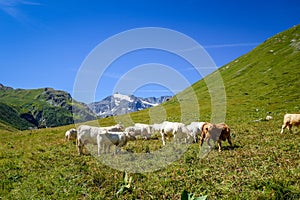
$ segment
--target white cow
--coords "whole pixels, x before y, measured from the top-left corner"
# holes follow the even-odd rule
[[[97,145],[97,136],[98,134],[105,133],[109,131],[119,131],[123,130],[123,126],[122,126],[118,124],[117,125],[106,127],[95,127],[87,125],[80,125],[77,129],[77,138],[76,142],[78,150],[79,155],[82,155],[83,153],[83,149],[84,145],[89,144]]]
[[[151,137],[152,131],[152,127],[150,125],[146,124],[137,123],[133,126],[130,126],[126,128],[125,127],[125,132],[131,133],[129,134],[136,137],[137,136],[145,137],[143,138],[147,139],[150,139]]]
[[[156,134],[159,134],[160,136],[161,128],[163,123],[158,124],[156,123],[151,125],[150,124],[152,133],[151,134],[156,136]]]
[[[156,123],[152,125],[151,124],[152,130],[152,132],[160,132],[162,127],[163,123],[158,124]]]
[[[300,114],[285,114],[284,117],[283,123],[281,131],[281,135],[283,133],[285,128],[287,128],[290,132],[291,133],[292,133],[292,129],[291,131],[292,126],[299,126],[300,124]]]
[[[115,151],[115,155],[120,149],[120,147],[125,146],[128,141],[135,140],[136,138],[128,133],[129,132],[104,132],[106,133],[101,133],[97,135],[98,153],[99,157],[101,155],[101,151],[105,153],[108,152],[109,154],[110,150],[110,148],[113,144],[114,145],[116,146]]]
[[[167,144],[165,142],[165,136],[169,136],[169,137],[173,136],[174,138],[174,143],[180,143],[182,139],[184,139],[186,144],[190,139],[190,135],[189,131],[185,125],[185,124],[177,122],[170,122],[166,121],[162,123],[161,132],[161,133],[163,144],[163,145]]]
[[[197,142],[198,138],[198,136],[201,136],[202,130],[202,128],[205,123],[206,122],[191,122],[191,124],[187,125],[188,131],[189,129],[190,134],[193,138],[195,143]]]
[[[70,128],[67,132],[66,130],[65,137],[65,141],[69,141],[74,140],[77,138],[77,130],[73,128],[71,130]]]
[[[89,144],[97,145],[97,135],[100,134],[105,133],[108,131],[105,129],[103,129],[99,127],[95,127],[87,125],[80,125],[77,129],[77,138],[76,142],[78,150],[78,154],[81,155],[83,154],[83,149],[84,145]]]
[[[125,128],[125,132],[127,132],[136,137],[137,136],[141,136],[141,132],[143,132],[140,130],[142,129],[134,126],[130,126]]]
[[[149,139],[151,138],[152,130],[152,126],[147,124],[137,123],[133,126],[140,129],[141,131],[141,136],[145,138],[145,139]]]

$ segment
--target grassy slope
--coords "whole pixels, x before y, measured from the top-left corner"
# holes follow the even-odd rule
[[[21,118],[17,112],[13,109],[5,104],[4,104],[0,102],[0,124],[1,122],[0,129],[15,131],[17,129],[22,130],[29,129],[27,128],[34,125],[32,124],[31,124],[27,121],[26,120]]]
[[[179,199],[181,194],[184,189],[195,194],[195,196],[206,195],[211,199],[300,199],[300,159],[299,129],[293,134],[279,134],[283,114],[287,112],[299,112],[298,102],[300,91],[299,77],[300,49],[290,44],[292,39],[300,40],[300,27],[298,26],[268,40],[248,54],[239,58],[220,69],[225,84],[227,99],[227,114],[226,121],[232,129],[234,149],[228,148],[228,144],[224,142],[224,152],[212,151],[205,159],[198,160],[199,150],[198,144],[191,145],[188,151],[177,161],[171,164],[166,168],[153,173],[137,174],[130,174],[133,178],[131,190],[120,195],[118,199]],[[57,199],[61,198],[86,199],[112,199],[123,183],[122,172],[112,169],[98,162],[91,156],[77,156],[74,143],[66,143],[63,139],[64,132],[71,126],[48,129],[18,132],[12,133],[0,132],[0,197],[16,199],[37,199],[46,198]],[[189,99],[190,88],[169,102],[164,104],[169,120],[180,120],[182,115],[191,117],[185,121],[194,121],[198,117],[187,109],[188,114],[180,113],[178,98],[181,104]],[[192,86],[198,97],[201,115],[199,120],[210,120],[211,116],[210,94],[202,80]],[[144,141],[138,140],[128,144],[124,149],[131,150],[137,152],[153,151],[161,147],[161,140]],[[153,119],[146,110],[141,112],[131,114],[131,118],[137,122],[155,122],[163,119]],[[99,122],[103,125],[109,125],[126,117],[104,119]],[[255,122],[258,118],[263,118],[268,114],[273,116],[275,120]],[[160,113],[160,109],[150,111]],[[128,124],[133,123],[127,120]]]

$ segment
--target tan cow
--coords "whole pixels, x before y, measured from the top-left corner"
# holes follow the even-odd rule
[[[231,147],[232,145],[230,133],[230,128],[224,123],[217,124],[205,123],[202,128],[201,140],[200,145],[202,146],[205,138],[205,140],[210,149],[211,148],[212,148],[210,144],[210,139],[211,139],[215,142],[217,141],[219,149],[219,152],[221,152],[221,147],[222,149],[221,143],[222,139],[224,141],[227,139]]]
[[[292,129],[291,131],[292,126],[299,126],[300,124],[300,114],[285,114],[284,117],[283,123],[281,131],[281,135],[283,133],[285,128],[287,128],[290,132],[291,133],[292,133]]]

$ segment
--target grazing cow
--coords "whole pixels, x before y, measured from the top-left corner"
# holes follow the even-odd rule
[[[99,157],[101,155],[101,151],[110,153],[110,148],[113,144],[114,145],[116,146],[115,151],[115,155],[120,149],[120,147],[125,146],[128,141],[135,140],[136,138],[128,133],[129,132],[104,132],[106,133],[101,133],[97,135],[98,153]]]
[[[97,135],[103,133],[105,133],[109,131],[122,131],[124,127],[118,124],[117,125],[106,127],[96,127],[85,125],[80,125],[77,129],[77,138],[76,142],[78,150],[79,155],[82,155],[83,153],[83,146],[87,144],[90,144],[97,145]]]
[[[281,135],[283,133],[285,128],[287,128],[290,132],[291,133],[292,133],[292,129],[291,131],[292,126],[299,126],[300,124],[300,114],[285,114],[284,117],[283,123],[281,131]]]
[[[159,123],[161,124],[155,124],[151,125],[152,129],[152,132],[160,132],[161,130],[161,126],[162,128],[163,123]]]
[[[136,136],[141,136],[142,131],[141,128],[133,126],[130,126],[125,128],[125,132],[127,132],[131,134],[133,136],[138,137]]]
[[[191,124],[187,125],[187,127],[190,132],[190,134],[193,138],[195,143],[197,142],[198,138],[198,136],[201,136],[202,130],[202,128],[205,123],[206,122],[191,122]]]
[[[130,126],[126,128],[125,127],[125,132],[131,133],[129,134],[136,137],[137,136],[145,137],[143,138],[147,139],[150,139],[152,132],[152,127],[150,125],[146,124],[144,124],[136,123],[134,126]]]
[[[152,126],[147,124],[137,123],[133,126],[136,128],[141,130],[141,136],[148,140],[149,139],[151,138],[152,130]]]
[[[161,132],[159,133],[161,133],[163,145],[165,145],[165,136],[173,136],[174,138],[174,143],[180,143],[182,139],[184,139],[186,144],[190,139],[190,135],[189,131],[186,127],[185,124],[177,122],[170,122],[166,121],[162,123]]]
[[[108,131],[105,129],[103,129],[99,127],[95,127],[86,125],[80,125],[77,129],[77,138],[76,142],[78,150],[78,154],[81,155],[83,154],[83,149],[84,145],[89,144],[97,145],[97,135],[100,134],[105,133]]]
[[[217,124],[205,123],[202,128],[202,132],[200,145],[202,146],[204,139],[205,139],[210,149],[211,147],[210,142],[209,142],[211,138],[215,143],[217,141],[220,153],[222,150],[221,142],[222,140],[224,141],[227,139],[231,147],[232,145],[230,133],[230,128],[224,123]]]
[[[66,130],[65,137],[65,141],[69,141],[74,140],[77,138],[77,130],[73,128],[71,129],[67,131]]]

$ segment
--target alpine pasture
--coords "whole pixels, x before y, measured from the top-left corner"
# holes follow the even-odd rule
[[[230,126],[233,145],[232,149],[227,142],[223,142],[223,152],[218,152],[217,147],[206,156],[201,157],[201,150],[198,143],[191,144],[188,149],[178,160],[155,172],[139,173],[127,173],[108,167],[87,153],[83,156],[79,156],[74,142],[65,142],[64,133],[75,125],[33,130],[18,131],[14,129],[0,131],[0,199],[180,199],[186,191],[194,197],[201,197],[209,199],[300,199],[300,129],[293,128],[293,135],[287,132],[280,134],[284,113],[300,113],[299,101],[300,97],[300,25],[278,34],[267,40],[247,54],[234,60],[218,70],[223,78],[226,94],[226,124]],[[137,123],[152,123],[156,120],[161,121],[161,119],[154,119],[148,114],[158,112],[163,108],[167,114],[166,121],[182,121],[187,124],[192,121],[211,121],[211,95],[207,88],[204,80],[200,80],[168,101],[157,107],[123,116],[92,121],[85,124],[107,126],[116,124],[122,118],[126,119],[130,118]],[[122,148],[122,152],[145,153],[155,151],[163,147],[161,137],[154,137],[149,140],[142,139],[131,141]],[[189,99],[192,90],[196,93],[200,110],[200,119],[192,112],[193,104],[189,113],[181,113],[180,105]],[[125,126],[131,125],[129,121],[123,121]],[[264,118],[269,115],[273,117],[270,121]],[[181,116],[189,116],[183,120]],[[114,155],[115,160],[120,155]]]

